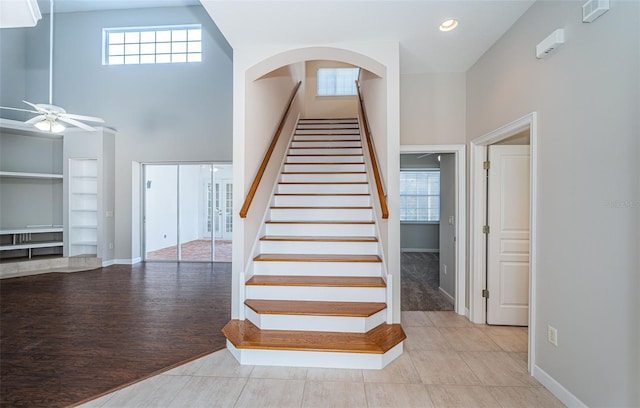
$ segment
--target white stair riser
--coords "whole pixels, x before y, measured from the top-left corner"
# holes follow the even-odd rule
[[[276,209],[272,208],[270,211],[270,220],[273,221],[373,221],[373,211],[370,209],[317,209],[313,208],[305,209]]]
[[[321,148],[362,148],[362,143],[359,141],[296,141],[294,140],[291,144],[291,148],[314,148],[312,147]]]
[[[363,236],[375,236],[376,233],[374,224],[333,224],[329,223],[323,224],[316,224],[304,223],[300,224],[288,223],[266,223],[265,230],[266,235],[285,236],[354,236],[358,237]]]
[[[353,164],[285,164],[284,169],[285,172],[305,172],[309,173],[314,172],[362,172],[366,171],[364,163],[355,163]]]
[[[286,158],[286,163],[318,163],[322,164],[331,163],[364,163],[364,158],[362,155],[342,156],[329,156],[319,155],[315,156],[289,155]]]
[[[264,254],[329,254],[352,255],[378,255],[378,242],[322,242],[310,241],[306,242],[294,241],[268,241],[262,240],[260,243],[260,251]]]
[[[240,364],[245,365],[253,365],[299,367],[335,368],[350,369],[382,369],[391,362],[402,354],[403,348],[402,342],[383,354],[354,353],[334,352],[323,352],[253,349],[237,349],[231,342],[227,340],[227,348]]]
[[[297,127],[297,129],[358,129],[358,123],[342,123],[338,124],[334,123],[325,124],[313,123],[300,123]]]
[[[314,134],[324,135],[333,134],[344,134],[359,135],[359,129],[354,129],[300,129],[296,130],[295,135]]]
[[[291,155],[353,155],[362,155],[362,148],[290,148],[288,154]]]
[[[386,302],[386,288],[370,287],[329,287],[307,286],[281,286],[245,285],[246,299],[281,300],[320,301],[363,302]]]
[[[338,207],[343,206],[371,206],[371,200],[369,195],[344,195],[322,196],[289,195],[275,195],[273,202],[273,206],[334,206]]]
[[[303,194],[308,193],[332,194],[339,193],[362,194],[369,194],[369,189],[368,184],[278,184],[277,191],[279,193],[299,193]]]
[[[380,277],[382,272],[381,262],[287,262],[265,261],[254,262],[254,274],[259,275],[290,276],[299,276],[303,273],[308,276],[351,276],[374,277]]]
[[[324,124],[347,123],[351,124],[354,123],[358,123],[358,118],[331,118],[327,119],[309,118],[301,118],[299,121],[300,124]]]
[[[304,173],[290,174],[286,173],[281,175],[281,181],[286,182],[367,182],[367,173]]]
[[[360,141],[360,135],[295,135],[293,139],[294,142],[299,141],[349,141],[356,140]]]
[[[245,305],[245,317],[262,330],[285,330],[308,331],[337,332],[365,333],[381,324],[386,323],[386,310],[383,310],[371,316],[365,317],[329,316],[299,315],[267,314],[259,314]]]

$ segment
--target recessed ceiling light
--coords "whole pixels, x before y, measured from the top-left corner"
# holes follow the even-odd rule
[[[454,19],[447,19],[440,24],[439,29],[444,32],[450,31],[456,28],[458,24],[458,20]]]

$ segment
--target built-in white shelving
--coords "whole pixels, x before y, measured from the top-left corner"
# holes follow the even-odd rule
[[[35,258],[40,255],[55,256],[62,256],[64,239],[63,216],[63,136],[39,131],[32,126],[16,121],[0,119],[0,206],[3,210],[0,214],[0,258],[5,259]]]
[[[69,206],[69,256],[88,255],[97,255],[98,243],[98,160],[91,158],[85,159],[69,159],[69,189],[70,193]]]

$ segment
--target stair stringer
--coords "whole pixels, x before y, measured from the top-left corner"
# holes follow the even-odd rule
[[[269,200],[262,217],[259,228],[254,239],[252,247],[249,253],[249,257],[246,261],[244,270],[239,277],[239,295],[238,299],[239,307],[238,312],[240,321],[246,319],[244,303],[246,299],[246,283],[254,274],[254,259],[259,253],[260,241],[260,237],[266,234],[266,222],[270,214],[270,208],[273,203],[275,194],[277,190],[279,181],[285,165],[290,147],[297,130],[297,126],[300,120],[300,112],[297,117],[282,157],[277,175],[273,182]]]
[[[363,135],[362,122],[362,118],[358,114],[358,124],[360,132],[360,138],[362,145],[365,166],[368,177],[368,181],[371,198],[371,202],[374,209],[375,227],[376,235],[378,239],[378,248],[379,256],[382,261],[382,276],[387,285],[386,289],[387,317],[386,321],[388,325],[393,323],[393,300],[394,276],[388,272],[388,270],[383,243],[381,237],[380,226],[382,222],[389,222],[381,217],[382,212],[378,198],[369,152],[369,147]]]

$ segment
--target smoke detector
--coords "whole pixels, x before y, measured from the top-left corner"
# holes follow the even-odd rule
[[[591,23],[602,15],[610,9],[610,0],[588,0],[583,6],[583,23]]]
[[[547,57],[556,49],[565,42],[564,29],[557,29],[550,35],[541,42],[536,46],[536,57],[539,59],[543,59]]]

